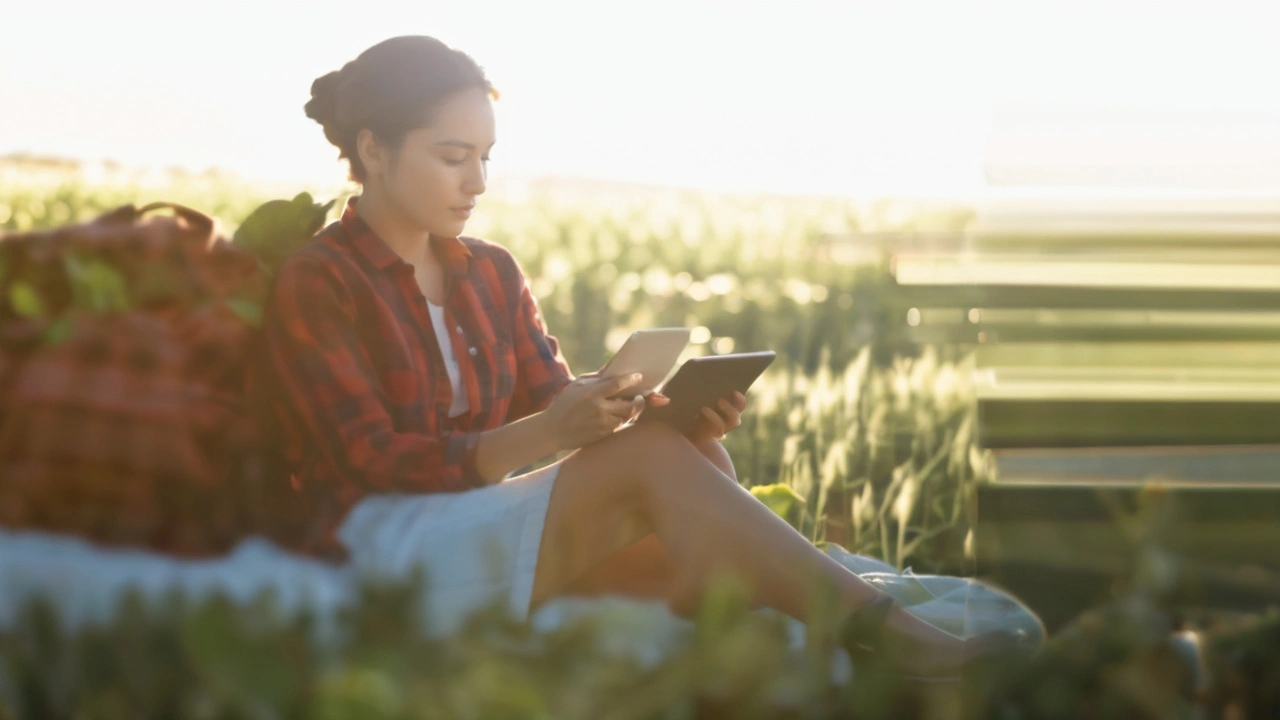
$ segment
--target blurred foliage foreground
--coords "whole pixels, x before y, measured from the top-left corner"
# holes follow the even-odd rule
[[[961,682],[930,683],[899,677],[890,667],[861,663],[848,679],[833,673],[831,648],[815,641],[796,653],[782,616],[748,610],[745,596],[731,583],[713,583],[686,639],[658,662],[647,662],[620,649],[618,639],[662,630],[642,602],[623,603],[546,631],[512,619],[498,607],[476,613],[462,631],[431,640],[417,630],[419,580],[407,586],[366,585],[352,608],[319,634],[316,616],[283,614],[268,594],[244,604],[220,598],[147,604],[134,595],[125,599],[113,623],[66,633],[46,606],[31,606],[13,628],[0,633],[0,718],[27,718],[1136,718],[1273,717],[1280,706],[1280,683],[1274,661],[1280,642],[1280,613],[1213,633],[1173,635],[1170,619],[1140,593],[1086,614],[1048,643],[1032,661],[975,666]]]
[[[63,627],[48,605],[32,604],[0,636],[0,718],[692,718],[994,717],[1009,718],[1280,716],[1280,615],[1273,613],[1178,636],[1178,620],[1143,583],[1141,571],[1115,602],[1081,616],[1030,661],[974,668],[961,683],[923,683],[900,678],[889,667],[857,667],[850,680],[833,672],[831,649],[815,641],[796,653],[782,616],[754,612],[733,584],[715,584],[696,617],[689,640],[659,663],[643,663],[610,640],[620,625],[645,634],[643,603],[585,617],[546,633],[494,609],[477,613],[462,633],[433,640],[417,631],[422,578],[404,586],[365,585],[356,601],[335,620],[284,612],[269,594],[247,603],[216,597],[197,600],[175,596],[158,605],[130,595],[110,626]],[[893,284],[879,261],[854,267],[812,262],[811,241],[826,231],[956,229],[967,217],[963,210],[934,210],[910,216],[889,205],[854,207],[833,201],[696,201],[671,195],[625,204],[592,204],[537,194],[520,202],[498,201],[474,233],[509,246],[529,272],[548,323],[576,371],[596,368],[634,328],[661,325],[695,326],[696,353],[776,349],[781,359],[757,384],[743,425],[725,440],[744,484],[815,543],[836,545],[920,572],[966,575],[972,488],[992,473],[988,457],[974,443],[976,421],[966,359],[905,343]],[[65,183],[45,188],[0,187],[0,229],[19,230],[85,220],[118,204],[151,200],[145,194]],[[184,189],[168,197],[239,223],[259,203],[247,191]],[[238,314],[252,324],[258,314],[242,307]],[[810,622],[816,638],[827,617]],[[4,299],[12,306],[32,303],[21,297]]]

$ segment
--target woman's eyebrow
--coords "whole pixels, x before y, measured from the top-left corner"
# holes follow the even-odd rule
[[[443,140],[434,144],[438,146],[452,146],[464,148],[468,150],[475,150],[476,146],[474,144],[459,140]],[[489,148],[496,144],[496,140],[490,143]]]

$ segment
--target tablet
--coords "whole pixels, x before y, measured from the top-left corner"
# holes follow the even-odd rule
[[[602,377],[639,373],[643,374],[641,381],[625,391],[622,399],[632,399],[637,395],[647,394],[659,386],[671,371],[688,342],[692,331],[687,328],[652,328],[634,331],[619,350],[605,365],[598,374]]]
[[[731,398],[735,390],[745,394],[759,376],[775,359],[776,353],[772,351],[757,352],[698,357],[687,360],[660,391],[671,400],[666,406],[644,408],[635,422],[663,421],[685,435],[691,435],[696,429],[702,406],[714,408],[720,398]]]

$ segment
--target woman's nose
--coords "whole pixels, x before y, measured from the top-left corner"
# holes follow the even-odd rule
[[[463,190],[466,193],[474,195],[480,195],[486,190],[487,170],[481,161],[474,171],[468,173]]]

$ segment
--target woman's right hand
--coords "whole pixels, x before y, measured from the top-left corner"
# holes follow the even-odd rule
[[[557,451],[579,448],[608,436],[637,412],[637,403],[633,400],[610,400],[609,397],[618,395],[639,383],[643,376],[636,373],[628,375],[579,377],[564,387],[543,412]]]

